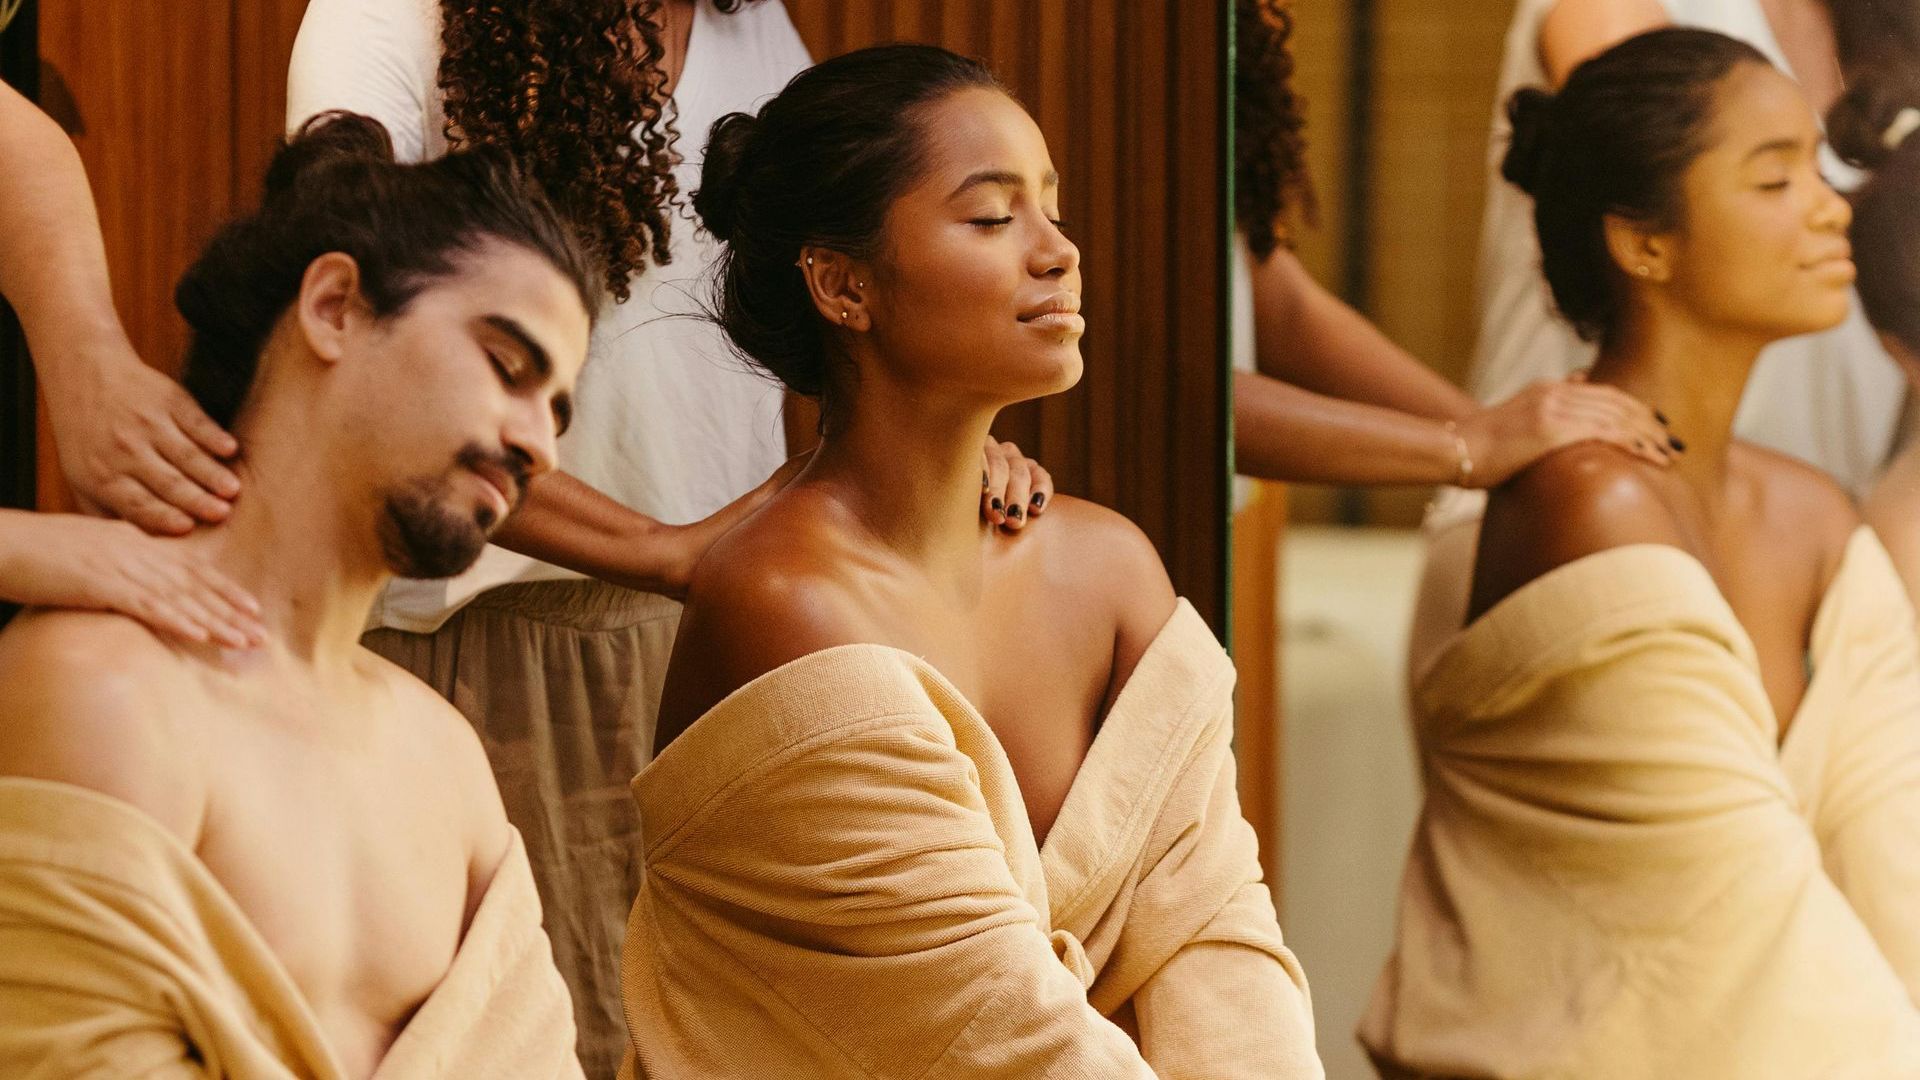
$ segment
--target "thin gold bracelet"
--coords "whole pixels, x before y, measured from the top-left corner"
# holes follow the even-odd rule
[[[1445,432],[1453,439],[1456,453],[1456,474],[1453,485],[1460,488],[1467,488],[1472,477],[1474,465],[1467,442],[1457,429],[1457,422],[1452,420],[1444,421]]]

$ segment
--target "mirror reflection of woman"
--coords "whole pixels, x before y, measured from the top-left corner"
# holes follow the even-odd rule
[[[1907,0],[1517,0],[1497,82],[1501,102],[1523,87],[1559,87],[1579,63],[1640,32],[1670,25],[1712,30],[1746,42],[1795,79],[1820,111],[1843,90],[1847,66],[1858,63],[1886,38],[1885,18]],[[1896,439],[1906,388],[1866,320],[1856,312],[1833,328],[1776,342],[1765,351],[1748,385],[1735,428],[1741,437],[1815,465],[1856,495],[1865,491],[1882,468]],[[1583,370],[1594,361],[1594,349],[1558,318],[1539,271],[1540,255],[1526,194],[1497,175],[1511,133],[1505,115],[1495,115],[1490,140],[1491,169],[1481,231],[1476,299],[1480,324],[1468,389],[1483,400],[1496,400],[1531,381]],[[1427,560],[1409,644],[1408,674],[1415,679],[1464,614],[1476,531],[1484,501],[1476,492],[1443,492],[1426,520]],[[1858,183],[1858,173],[1823,146],[1822,171],[1843,192]]]
[[[1799,88],[1748,45],[1708,31],[1663,29],[1630,39],[1575,69],[1560,94],[1523,90],[1510,105],[1515,134],[1503,172],[1533,196],[1546,277],[1560,312],[1599,352],[1590,377],[1661,409],[1689,449],[1672,468],[1655,469],[1607,447],[1573,447],[1546,458],[1491,495],[1479,543],[1467,626],[1448,641],[1415,686],[1415,714],[1427,791],[1403,887],[1397,944],[1361,1033],[1385,1075],[1787,1077],[1920,1075],[1920,700],[1920,649],[1912,611],[1885,551],[1839,486],[1817,470],[1734,437],[1735,415],[1758,356],[1771,342],[1832,327],[1848,316],[1856,270],[1848,256],[1849,207],[1820,174],[1821,129]]]
[[[726,246],[716,316],[740,350],[795,391],[821,399],[824,438],[803,472],[711,550],[696,572],[663,696],[657,757],[634,785],[647,827],[646,877],[629,925],[622,979],[636,1060],[644,1075],[1252,1077],[1319,1076],[1303,973],[1282,940],[1235,793],[1230,749],[1232,666],[1204,623],[1175,593],[1150,541],[1120,515],[1061,497],[1047,527],[1008,538],[978,518],[979,445],[1000,408],[1070,388],[1081,376],[1080,253],[1057,222],[1060,184],[1039,128],[979,64],[927,46],[894,46],[838,56],[801,75],[756,115],[732,114],[714,127],[695,207]]]

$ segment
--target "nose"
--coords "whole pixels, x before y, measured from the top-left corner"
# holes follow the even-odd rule
[[[508,450],[521,457],[526,466],[529,478],[553,471],[557,466],[557,425],[549,402],[542,394],[516,401],[507,418],[502,434],[503,442]]]
[[[1822,180],[1812,220],[1815,227],[1824,231],[1845,233],[1851,224],[1852,211],[1850,202]]]
[[[1031,255],[1030,264],[1033,273],[1040,277],[1064,278],[1077,270],[1081,258],[1078,249],[1052,221],[1043,219],[1041,229]]]

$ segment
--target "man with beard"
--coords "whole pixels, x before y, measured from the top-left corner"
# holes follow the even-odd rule
[[[525,855],[471,727],[437,694],[357,643],[375,597],[393,575],[450,576],[470,565],[533,477],[551,469],[587,344],[597,273],[544,198],[496,151],[459,152],[425,165],[396,165],[384,129],[363,117],[332,114],[309,123],[274,160],[261,210],[223,229],[181,281],[175,300],[195,332],[184,381],[208,414],[237,434],[243,492],[226,524],[185,540],[261,601],[267,644],[245,652],[164,639],[124,615],[31,610],[0,638],[0,1075],[233,1076],[579,1077],[570,1008],[550,951]]]

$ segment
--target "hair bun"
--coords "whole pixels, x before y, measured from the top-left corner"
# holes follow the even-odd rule
[[[273,157],[264,179],[265,198],[272,199],[294,189],[305,176],[345,163],[394,162],[395,156],[390,135],[380,122],[364,115],[335,109],[308,118]]]
[[[1535,193],[1547,164],[1556,96],[1541,88],[1529,87],[1518,90],[1508,101],[1507,114],[1511,128],[1511,140],[1501,166],[1502,176],[1531,195]]]
[[[707,231],[722,241],[731,241],[738,218],[737,211],[747,152],[760,123],[756,116],[745,112],[733,112],[721,117],[710,129],[701,170],[700,184],[693,195],[693,205]]]

